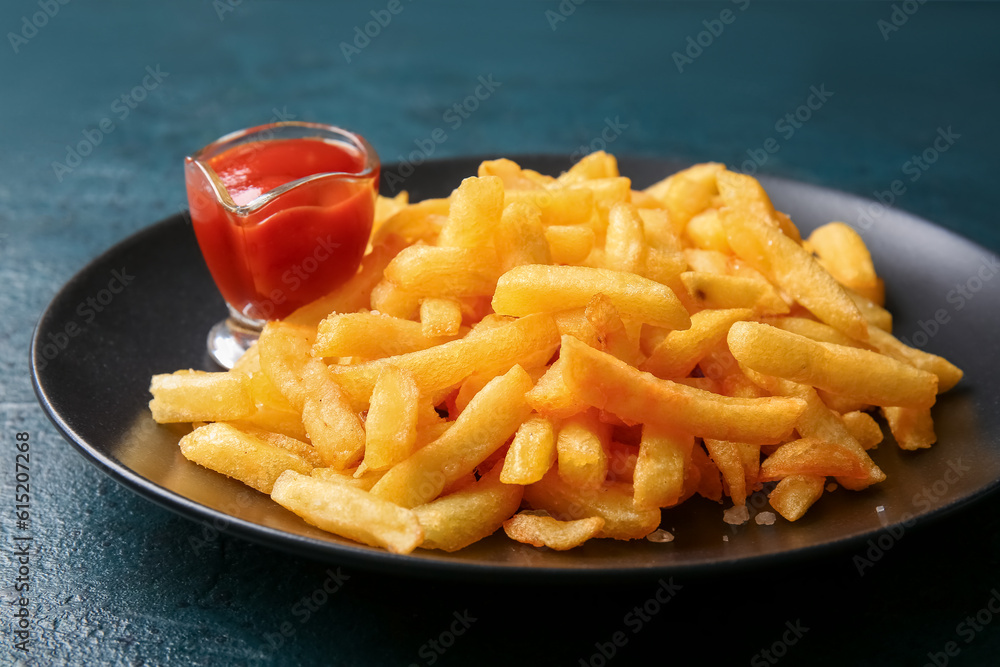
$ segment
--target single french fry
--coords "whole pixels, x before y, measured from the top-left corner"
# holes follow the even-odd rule
[[[617,204],[610,210],[608,227],[606,231],[605,248],[605,262],[607,267],[619,271],[625,271],[641,275],[645,274],[647,249],[643,221],[635,207],[630,204]]]
[[[572,486],[582,488],[597,488],[604,482],[608,471],[607,449],[610,443],[611,429],[610,425],[600,422],[595,411],[588,411],[568,418],[561,424],[556,442],[558,462],[558,473],[563,481]]]
[[[650,250],[655,249],[665,253],[680,253],[683,247],[683,243],[671,223],[668,212],[657,204],[658,208],[644,208],[640,207],[637,211],[641,220],[646,244]],[[633,194],[633,204],[636,204],[635,192]],[[653,202],[659,201],[652,197]]]
[[[812,475],[791,475],[782,479],[771,492],[769,496],[769,505],[788,521],[795,521],[802,517],[805,513],[823,494],[826,478],[822,476]]]
[[[306,364],[311,358],[310,351],[316,331],[310,327],[272,321],[265,325],[258,340],[261,367],[268,379],[294,409],[301,413],[306,399],[306,389],[303,383],[303,374]]]
[[[854,339],[826,324],[812,319],[801,317],[788,316],[786,317],[770,317],[760,318],[762,323],[771,325],[789,332],[801,335],[816,341],[867,349],[873,349],[870,345]],[[869,339],[874,346],[875,337],[874,328],[869,330]]]
[[[644,423],[689,433],[701,438],[735,439],[756,444],[770,444],[780,442],[789,435],[806,406],[800,399],[777,397],[743,399],[717,395],[656,377],[638,370],[605,353],[593,349],[571,337],[563,337],[560,361],[566,360],[561,374],[569,390],[594,407],[611,412],[628,424]]]
[[[431,295],[439,297],[480,296],[493,294],[497,280],[501,272],[495,250],[490,247],[442,247],[415,245],[402,250],[385,268],[385,278],[404,291],[419,295]]]
[[[303,518],[306,522],[332,533],[369,545],[382,547],[393,553],[407,554],[422,543],[424,536],[420,523],[413,511],[396,506],[352,485],[333,482],[300,474],[294,471],[287,471],[278,478],[270,495],[279,504]]]
[[[437,440],[419,449],[406,459],[389,469],[372,489],[372,494],[406,507],[415,507],[435,499],[446,486],[472,471],[484,460],[502,446],[528,416],[530,408],[523,396],[533,385],[530,376],[518,365],[504,375],[494,379],[475,397],[451,427]]]
[[[785,314],[791,310],[773,286],[764,280],[759,280],[738,276],[693,271],[681,273],[680,278],[691,297],[703,308],[717,309],[740,308],[750,308],[761,315]]]
[[[590,254],[594,247],[596,238],[594,231],[591,227],[583,225],[550,225],[545,228],[544,234],[549,247],[551,262],[557,264],[577,264],[584,261]]]
[[[363,454],[365,443],[365,430],[360,418],[335,380],[328,366],[318,359],[311,359],[303,367],[303,384],[306,396],[302,412],[302,421],[309,438],[326,465],[341,468],[346,468],[357,463]]]
[[[825,404],[833,411],[841,414],[869,409],[872,405],[865,401],[855,397],[843,394],[834,393],[821,389],[816,389],[817,393]]]
[[[550,516],[540,515],[527,512],[522,512],[505,521],[503,525],[506,534],[515,541],[538,547],[547,547],[557,551],[562,551],[572,549],[599,535],[605,524],[604,518],[597,516],[567,521],[561,521]]]
[[[878,328],[891,333],[893,321],[892,314],[887,310],[870,299],[856,291],[846,287],[843,289],[849,297],[855,304],[859,311],[870,326],[868,328]]]
[[[933,420],[929,408],[920,409],[896,407],[883,407],[882,412],[897,443],[903,450],[916,450],[930,447],[937,439],[934,429]]]
[[[731,252],[726,233],[717,209],[707,209],[692,217],[688,222],[685,230],[688,237],[697,248],[722,252]]]
[[[533,388],[527,393],[526,398],[533,409],[543,415],[553,418],[566,418],[586,410],[590,406],[584,400],[572,392],[566,383],[563,373],[566,362],[561,358],[556,360],[540,378]]]
[[[874,288],[878,280],[870,253],[859,233],[843,222],[831,222],[815,229],[808,238],[808,243],[813,252],[818,256],[820,262],[834,278],[846,286],[856,290]]]
[[[386,315],[405,320],[416,319],[423,296],[403,289],[384,278],[374,286],[371,292],[370,300],[371,312]]]
[[[872,405],[928,408],[935,403],[937,391],[937,376],[886,356],[868,350],[819,342],[764,324],[744,321],[732,324],[727,339],[731,352],[740,363],[758,372],[821,388],[831,392],[848,395]]]
[[[491,380],[500,373],[474,373],[463,380],[458,392],[454,398],[454,410],[449,406],[449,415],[454,418],[463,411],[479,391]]]
[[[722,202],[727,208],[747,211],[766,220],[790,239],[797,244],[801,242],[801,237],[798,230],[788,217],[775,211],[771,200],[758,181],[751,176],[724,170],[716,174],[716,180]]]
[[[500,221],[504,205],[504,186],[501,178],[494,176],[466,177],[451,196],[449,214],[438,238],[438,245],[444,247],[471,248],[480,248],[492,245],[492,239],[494,231]]]
[[[230,372],[210,372],[191,370],[184,370],[169,374],[154,375],[151,380],[150,391],[153,397],[149,405],[153,418],[157,423],[176,423],[200,421],[227,421],[248,417],[255,412],[250,380],[245,374]]]
[[[724,339],[733,323],[753,317],[753,311],[749,309],[741,309],[707,310],[691,315],[692,325],[689,329],[669,332],[639,367],[643,371],[650,372],[663,379],[673,379],[687,376],[710,349]]]
[[[541,220],[544,226],[579,226],[589,222],[594,211],[594,194],[587,189],[554,187],[550,186],[540,190],[508,190],[505,194],[506,206],[516,202],[533,205],[541,211]]]
[[[684,486],[685,472],[691,464],[691,453],[694,446],[694,436],[667,431],[644,425],[633,477],[635,506],[641,508],[671,507],[680,501]]]
[[[575,163],[570,169],[559,176],[557,180],[562,184],[582,184],[592,180],[614,178],[619,176],[617,161],[615,157],[603,151],[595,151],[585,156]]]
[[[535,205],[525,202],[513,202],[504,209],[500,222],[494,232],[493,239],[502,273],[521,264],[551,264],[552,256],[546,232],[541,219],[542,215],[541,210]]]
[[[253,342],[243,355],[236,361],[230,370],[235,373],[241,373],[248,376],[252,376],[256,372],[260,371],[259,349],[256,342]]]
[[[306,460],[314,467],[322,467],[324,462],[312,444],[291,436],[278,432],[269,431],[254,424],[246,421],[225,422],[237,429],[269,444],[286,450]]]
[[[463,316],[461,304],[454,299],[446,298],[426,298],[421,302],[420,311],[421,332],[426,338],[453,337],[459,334]]]
[[[308,440],[308,436],[301,420],[301,413],[297,411],[273,408],[266,406],[258,406],[257,411],[245,418],[228,422],[241,427],[244,425],[270,432],[279,434],[302,441]]]
[[[188,459],[204,467],[236,479],[264,493],[270,493],[275,482],[284,471],[291,470],[307,475],[313,467],[309,461],[283,447],[278,447],[225,423],[213,423],[198,428],[181,438],[179,445],[182,454]]]
[[[256,370],[249,374],[250,388],[255,405],[259,408],[264,407],[269,407],[284,410],[294,410],[293,407],[270,380],[266,373],[258,367]]]
[[[499,278],[492,302],[495,312],[507,315],[520,316],[541,312],[552,312],[586,305],[595,294],[602,293],[609,298],[622,315],[646,323],[673,329],[684,329],[690,327],[690,317],[670,288],[651,280],[632,274],[604,269],[564,266],[525,265],[514,268]]]
[[[419,506],[413,509],[424,531],[424,540],[420,547],[428,549],[438,549],[448,552],[457,551],[496,532],[519,507],[523,494],[523,486],[504,483],[499,480],[499,465],[479,480],[460,490]]]
[[[736,506],[744,506],[747,494],[747,481],[738,443],[730,441],[705,438],[704,442],[709,455],[720,471],[731,499]]]
[[[505,190],[536,190],[544,187],[543,183],[554,183],[555,179],[548,177],[543,177],[547,180],[541,182],[537,180],[538,173],[522,169],[520,165],[510,159],[502,158],[495,160],[486,160],[480,163],[477,174],[479,177],[492,176],[499,177],[503,182]]]
[[[883,440],[884,436],[880,426],[871,415],[866,412],[858,411],[851,411],[841,415],[842,421],[850,433],[861,445],[866,450],[874,449]]]
[[[545,475],[555,462],[557,457],[554,425],[551,419],[538,414],[527,419],[519,426],[504,460],[499,480],[506,484],[516,484],[525,485],[539,481]]]
[[[864,468],[856,453],[837,443],[813,438],[803,438],[784,443],[768,456],[761,465],[761,481],[777,480],[792,475],[826,476],[862,478],[866,475]]]
[[[660,248],[651,247],[647,251],[646,256],[645,277],[668,286],[676,285],[676,280],[682,272],[686,270],[687,266],[683,256],[678,252],[664,250]]]
[[[390,364],[382,370],[375,385],[365,424],[365,435],[364,464],[367,470],[379,471],[386,469],[408,457],[415,448],[417,440],[417,426],[419,414],[419,390],[411,373]]]
[[[316,341],[312,348],[312,355],[319,357],[353,357],[372,360],[426,349],[458,337],[459,331],[448,334],[429,334],[422,323],[374,312],[359,312],[355,313],[334,313],[319,323]]]

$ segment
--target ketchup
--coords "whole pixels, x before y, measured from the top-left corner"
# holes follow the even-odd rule
[[[194,230],[209,269],[227,304],[247,318],[254,320],[280,319],[332,290],[355,274],[366,248],[372,225],[378,182],[378,162],[366,167],[366,155],[350,145],[313,138],[296,138],[255,141],[239,144],[201,162],[215,173],[236,207],[249,207],[241,211],[225,204],[203,168],[189,161],[185,172]],[[319,174],[316,178],[298,184],[256,208],[251,206],[259,197],[283,185]]]

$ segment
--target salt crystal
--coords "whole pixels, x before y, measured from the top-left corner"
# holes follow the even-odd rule
[[[838,487],[837,483],[832,482],[828,484],[827,484],[825,488],[826,492],[831,492],[835,491]]]
[[[749,509],[744,505],[730,507],[724,513],[724,520],[727,524],[736,525],[741,525],[747,522],[749,518]]]
[[[728,542],[729,540],[728,536],[724,535],[723,536],[722,538],[724,542]]]
[[[671,532],[661,529],[657,529],[645,537],[649,542],[662,543],[670,542],[674,540],[674,536]]]
[[[768,511],[764,511],[756,514],[755,520],[758,525],[773,525],[776,519],[776,515],[772,512]]]
[[[876,506],[876,512],[880,523],[884,526],[888,525],[888,520],[885,513],[885,509],[883,505]]]

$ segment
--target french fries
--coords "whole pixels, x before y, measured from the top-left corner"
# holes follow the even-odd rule
[[[264,329],[258,342],[230,372],[179,371],[152,377],[150,411],[159,423],[195,422],[196,428],[180,440],[181,454],[195,463],[245,483],[324,531],[400,554],[420,548],[455,552],[500,530],[515,542],[558,550],[577,548],[592,539],[632,540],[646,537],[693,495],[742,507],[752,493],[765,491],[774,510],[794,522],[825,494],[828,479],[855,491],[886,480],[874,459],[883,431],[871,413],[878,410],[900,448],[915,451],[935,443],[932,410],[937,394],[959,384],[963,372],[942,357],[909,347],[891,334],[892,316],[884,307],[884,284],[861,237],[844,223],[830,222],[802,238],[792,219],[776,208],[758,181],[714,163],[696,165],[638,192],[607,153],[598,151],[558,176],[543,175],[505,159],[486,161],[447,198],[410,203],[407,195],[380,200],[367,255],[348,284]]]

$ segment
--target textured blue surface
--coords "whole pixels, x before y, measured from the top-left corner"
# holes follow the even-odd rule
[[[682,582],[678,597],[634,631],[626,616],[654,594],[659,583],[556,589],[397,580],[345,569],[342,587],[311,612],[299,600],[322,590],[330,567],[253,546],[176,517],[118,487],[74,453],[45,418],[33,398],[26,360],[31,329],[54,292],[93,256],[132,232],[185,207],[180,163],[186,153],[231,130],[283,117],[338,123],[364,133],[389,163],[440,127],[449,135],[433,156],[497,153],[574,153],[599,137],[608,123],[621,126],[610,152],[741,164],[773,137],[779,147],[760,170],[870,196],[900,179],[907,188],[894,204],[1000,250],[996,205],[1000,52],[996,45],[1000,8],[990,3],[721,3],[515,2],[489,6],[402,0],[402,11],[348,62],[340,46],[389,2],[219,2],[133,3],[91,0],[49,5],[59,10],[25,40],[13,39],[46,1],[6,0],[0,8],[0,325],[0,395],[3,547],[0,663],[99,665],[360,664],[598,664],[617,630],[628,640],[612,660],[623,664],[651,656],[665,662],[698,650],[705,661],[768,664],[762,655],[798,620],[810,630],[787,650],[786,664],[922,664],[953,641],[959,653],[952,664],[989,664],[1000,651],[1000,618],[968,637],[958,625],[986,607],[999,585],[1000,529],[995,498],[901,540],[862,578],[844,553],[798,565]],[[31,433],[34,552],[31,577],[32,649],[27,656],[12,649],[14,436],[18,431]],[[960,137],[924,172],[905,166],[948,128]],[[458,127],[450,109],[475,91],[480,77],[500,84]],[[807,102],[813,88],[833,94],[798,129],[780,122]],[[679,71],[674,58],[706,29],[705,21],[723,31]],[[477,620],[441,655],[431,645],[466,611]],[[80,142],[97,144],[70,172],[52,166]],[[730,24],[712,24],[724,9],[733,12]],[[562,8],[576,8],[564,21],[549,22]]]

